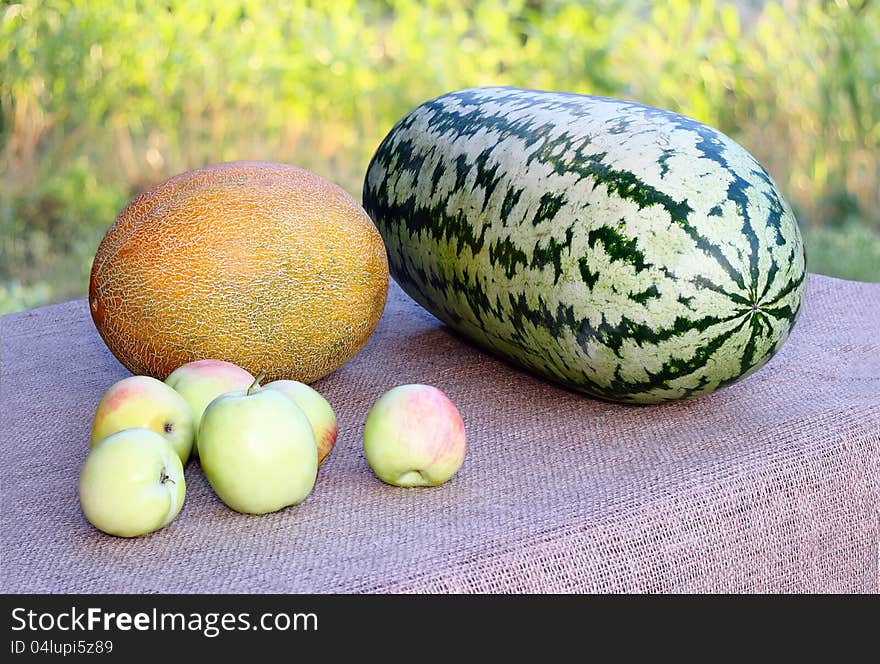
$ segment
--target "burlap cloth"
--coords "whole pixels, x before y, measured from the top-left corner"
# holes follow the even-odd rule
[[[320,471],[315,490],[301,506],[258,518],[228,511],[213,495],[195,462],[187,467],[188,494],[182,513],[168,528],[144,538],[123,541],[95,531],[80,513],[76,490],[94,408],[108,385],[128,374],[103,346],[82,299],[2,318],[2,554],[2,592],[29,592],[877,592],[880,488],[880,284],[863,284],[810,275],[805,309],[789,341],[767,367],[738,385],[690,402],[648,407],[618,406],[574,394],[525,374],[463,343],[392,284],[387,310],[373,338],[353,360],[316,385],[336,408],[341,431],[337,447]],[[462,411],[468,434],[468,456],[458,476],[439,488],[405,490],[384,485],[372,476],[361,451],[361,431],[369,406],[386,388],[412,382],[430,383],[446,391]]]

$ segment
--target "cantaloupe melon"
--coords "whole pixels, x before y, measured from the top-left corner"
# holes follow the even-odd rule
[[[354,356],[372,334],[384,308],[388,285],[388,265],[383,241],[367,214],[344,189],[313,173],[289,165],[259,162],[231,162],[193,170],[176,176],[135,198],[118,216],[98,247],[91,272],[89,302],[94,323],[111,352],[132,372],[164,379],[175,368],[194,359],[213,358],[232,362],[255,374],[264,370],[269,380],[285,378],[310,383],[328,374]]]

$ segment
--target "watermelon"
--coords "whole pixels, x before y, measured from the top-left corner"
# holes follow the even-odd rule
[[[762,367],[787,339],[801,307],[805,286],[805,254],[795,215],[768,173],[743,147],[713,128],[682,115],[628,101],[593,96],[502,87],[457,90],[424,103],[402,118],[379,145],[366,173],[362,203],[384,238],[391,274],[404,291],[448,326],[489,352],[561,385],[599,398],[626,403],[656,403],[703,395],[740,379]]]

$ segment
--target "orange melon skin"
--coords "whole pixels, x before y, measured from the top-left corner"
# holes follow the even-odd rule
[[[234,363],[255,374],[265,370],[268,380],[289,379],[309,383],[325,376],[353,357],[372,334],[385,307],[388,285],[387,255],[380,234],[359,204],[340,187],[308,171],[288,165],[262,162],[229,162],[182,173],[138,196],[120,213],[99,245],[91,271],[89,301],[93,321],[110,351],[133,373],[163,379],[181,364],[210,357]]]

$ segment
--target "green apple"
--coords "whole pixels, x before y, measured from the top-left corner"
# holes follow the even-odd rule
[[[265,384],[260,390],[276,390],[290,398],[303,410],[310,422],[317,442],[318,460],[319,466],[324,462],[334,446],[337,439],[337,420],[334,412],[328,401],[318,392],[310,386],[298,381],[290,380],[278,380]]]
[[[381,396],[368,413],[363,434],[364,454],[371,468],[378,478],[387,483],[400,487],[436,486],[448,481],[460,468],[465,458],[466,442],[464,423],[456,407],[443,392],[433,386],[414,384],[395,387]]]
[[[198,435],[201,418],[205,409],[209,403],[222,394],[247,388],[254,382],[254,376],[244,369],[232,363],[214,359],[204,359],[187,363],[179,367],[165,378],[165,383],[175,389],[189,404],[195,425],[195,435],[192,452],[194,456],[199,456]]]
[[[205,475],[216,494],[230,508],[242,513],[265,514],[302,502],[310,493],[315,483],[318,463],[317,445],[311,424],[303,411],[289,398],[276,390],[259,390],[260,375],[249,389],[225,394],[212,401],[205,410],[199,431],[200,461]]]
[[[132,376],[114,383],[106,392],[99,403],[93,421],[90,443],[91,447],[109,435],[125,429],[141,427],[150,429],[159,434],[171,444],[184,465],[188,459],[194,442],[195,428],[192,413],[185,399],[163,382],[148,376]]]
[[[158,530],[169,524],[179,513],[184,503],[186,488],[183,466],[176,451],[166,439],[151,429],[143,428],[130,428],[112,434],[96,443],[89,453],[81,470],[78,489],[82,511],[90,523],[102,532],[121,537],[136,537]]]

